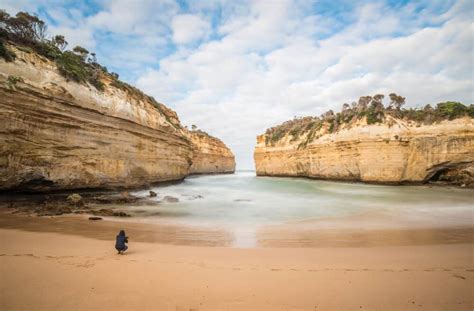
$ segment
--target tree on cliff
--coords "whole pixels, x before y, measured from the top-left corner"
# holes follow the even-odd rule
[[[326,121],[333,120],[335,116],[334,111],[332,110],[330,110],[326,112],[321,115],[321,119],[322,119]]]
[[[51,42],[54,46],[58,48],[62,51],[65,49],[68,43],[63,35],[57,35],[52,38]]]
[[[76,46],[73,48],[73,52],[77,55],[80,56],[83,61],[85,61],[87,56],[88,56],[89,52],[88,50],[80,46]]]
[[[46,35],[47,27],[45,23],[36,16],[30,14],[26,12],[18,12],[15,17],[11,16],[3,10],[0,10],[0,25],[6,30],[6,34],[13,39],[24,42],[45,41]]]
[[[95,53],[90,53],[90,55],[88,59],[87,58],[87,62],[90,64],[94,64],[93,65],[97,64],[97,58]]]
[[[0,10],[0,57],[9,62],[13,61],[17,55],[8,46],[15,45],[18,47],[26,47],[30,50],[55,62],[59,72],[63,76],[67,79],[75,81],[79,83],[88,83],[94,86],[98,91],[103,91],[105,86],[102,81],[103,77],[107,75],[114,81],[109,85],[123,90],[138,97],[148,100],[162,112],[163,110],[155,100],[138,89],[120,80],[118,74],[114,73],[109,74],[107,68],[99,64],[94,53],[89,54],[88,50],[79,46],[74,47],[72,51],[65,50],[68,43],[63,35],[56,35],[49,39],[46,37],[47,29],[46,23],[36,16],[25,12],[19,12],[13,17],[8,14],[5,10]],[[164,114],[167,119],[168,115]]]
[[[371,96],[363,96],[359,98],[357,105],[357,112],[362,112],[366,110],[368,106],[369,103],[371,102],[372,98]]]
[[[394,93],[390,93],[392,94],[389,94],[390,100],[391,100],[388,108],[391,109],[393,109],[400,110],[400,109],[405,103],[405,97],[400,96]]]
[[[277,126],[270,128],[265,131],[265,141],[266,145],[273,145],[285,137],[291,136],[290,142],[299,141],[298,149],[304,148],[315,139],[326,133],[335,133],[346,125],[350,125],[358,120],[365,119],[368,125],[385,122],[387,116],[404,120],[410,124],[413,120],[416,124],[430,124],[444,120],[452,120],[458,118],[467,117],[474,118],[474,105],[467,106],[459,102],[445,102],[437,104],[436,109],[427,104],[424,108],[419,108],[401,109],[405,101],[405,97],[393,93],[389,95],[391,102],[389,106],[385,108],[382,101],[385,95],[377,94],[373,96],[363,96],[359,98],[358,102],[352,102],[351,106],[346,103],[343,104],[341,112],[335,113],[331,109],[321,115],[321,119],[313,117],[302,117],[287,121]],[[390,126],[391,118],[386,125]]]

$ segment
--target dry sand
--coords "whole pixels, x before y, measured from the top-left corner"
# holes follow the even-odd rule
[[[474,272],[472,234],[469,242],[461,239],[449,244],[418,243],[403,245],[360,247],[300,247],[292,248],[274,247],[243,249],[218,246],[169,245],[160,243],[135,242],[133,232],[139,240],[163,241],[156,236],[171,234],[173,230],[179,235],[177,228],[162,228],[153,233],[139,230],[131,225],[130,251],[122,256],[115,253],[112,231],[123,224],[107,222],[87,223],[78,219],[58,218],[15,217],[0,215],[0,304],[2,310],[424,310],[473,310]],[[226,245],[227,237],[225,233],[214,232],[216,239]],[[76,223],[65,235],[57,232]],[[168,243],[177,242],[171,239]]]

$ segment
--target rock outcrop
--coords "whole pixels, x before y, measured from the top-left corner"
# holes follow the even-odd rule
[[[10,44],[9,48],[16,54],[15,62],[6,62],[0,58],[0,190],[42,191],[87,188],[133,187],[163,181],[180,180],[191,172],[212,173],[233,170],[233,157],[225,145],[216,143],[217,139],[209,136],[202,140],[189,139],[194,136],[182,127],[175,112],[141,93],[132,92],[115,84],[106,76],[101,78],[106,88],[101,92],[89,84],[81,84],[69,81],[60,74],[53,62],[33,52]],[[190,167],[193,162],[196,168]]]
[[[257,176],[302,176],[314,178],[382,183],[416,183],[436,180],[474,187],[474,119],[467,116],[451,120],[444,120],[428,125],[386,116],[383,122],[369,125],[361,119],[332,133],[327,123],[322,123],[317,130],[305,132],[298,137],[292,136],[289,132],[280,134],[276,143],[270,142],[268,134],[258,136],[254,156]]]
[[[233,154],[227,146],[220,140],[207,134],[207,133],[200,131],[192,131],[189,136],[194,150],[193,154],[192,163],[190,170],[190,174],[205,174],[210,172],[217,173],[231,173],[235,171],[235,159]]]

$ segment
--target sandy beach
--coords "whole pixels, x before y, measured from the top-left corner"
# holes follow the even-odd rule
[[[163,228],[153,231],[151,227],[141,226],[141,230],[129,223],[130,251],[122,256],[115,253],[112,232],[125,224],[117,222],[87,222],[80,219],[63,217],[45,218],[17,216],[3,214],[0,218],[0,256],[1,278],[0,300],[3,310],[285,310],[471,310],[473,306],[473,294],[474,275],[472,230],[461,234],[451,231],[457,239],[428,243],[426,237],[413,243],[388,243],[390,246],[360,246],[286,247],[234,248],[225,246],[228,237],[223,233],[214,232],[217,242],[207,246],[197,242],[193,245],[173,245],[181,242],[165,239],[172,229],[178,237],[181,229]],[[62,227],[70,227],[64,233],[60,233]],[[344,240],[352,241],[349,234]]]

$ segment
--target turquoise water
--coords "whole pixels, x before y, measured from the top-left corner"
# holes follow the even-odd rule
[[[178,198],[179,202],[163,202],[156,206],[129,206],[126,211],[137,217],[132,219],[150,222],[170,222],[188,225],[216,227],[253,230],[262,226],[285,224],[304,224],[314,222],[323,227],[340,226],[356,227],[362,225],[372,227],[403,226],[435,227],[440,226],[473,225],[473,190],[448,187],[408,186],[389,186],[323,181],[298,178],[256,177],[254,172],[239,172],[231,175],[213,175],[188,177],[183,183],[152,188],[158,195],[155,199],[160,202],[166,195]],[[146,196],[149,190],[132,193],[139,196]]]

